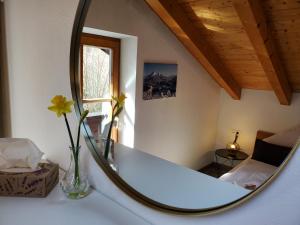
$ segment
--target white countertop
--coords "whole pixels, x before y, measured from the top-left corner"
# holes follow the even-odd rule
[[[151,224],[140,217],[134,214],[103,195],[95,191],[85,198],[78,200],[70,200],[66,198],[61,190],[59,185],[57,185],[47,198],[34,198],[12,197],[0,197],[0,225],[100,225],[147,225]]]
[[[181,208],[196,209],[205,209],[225,205],[242,197],[248,194],[250,191],[237,185],[232,184],[185,167],[176,164],[141,151],[136,149],[129,148],[120,144],[115,144],[115,153],[120,175],[126,182],[136,190],[148,197],[156,201],[164,204]]]

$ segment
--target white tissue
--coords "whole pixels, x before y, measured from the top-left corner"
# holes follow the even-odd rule
[[[29,139],[17,138],[0,138],[0,170],[2,169],[17,168],[27,168],[36,169],[38,166],[38,164],[41,160],[44,153],[40,151],[36,145],[30,140]]]

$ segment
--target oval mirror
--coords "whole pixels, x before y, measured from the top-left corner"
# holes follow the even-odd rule
[[[237,17],[226,22],[240,28],[236,48],[250,54],[246,56],[236,54],[226,58],[217,48],[218,43],[223,46],[226,53],[230,52],[228,45],[235,40],[236,33],[230,34],[232,28],[221,21],[216,26],[218,1],[214,1],[213,5],[207,8],[206,1],[199,1],[193,5],[191,1],[174,1],[171,8],[169,1],[99,0],[80,0],[73,30],[70,62],[72,90],[78,114],[88,108],[90,112],[84,126],[87,144],[95,160],[111,179],[124,191],[138,201],[157,209],[179,213],[204,213],[215,212],[235,206],[254,195],[270,183],[292,156],[299,133],[299,116],[286,109],[292,106],[281,106],[272,91],[243,90],[244,97],[239,101],[231,99],[235,97],[234,85],[223,90],[210,77],[214,63],[210,63],[219,51],[221,58],[232,71],[240,69],[240,73],[248,73],[249,82],[253,82],[252,75],[257,72],[261,82],[253,83],[257,89],[263,89],[267,80],[260,65],[256,68],[234,67],[234,63],[242,57],[257,58],[241,22],[235,13],[236,7],[229,3],[226,12]],[[236,77],[238,85],[249,87],[241,80]],[[204,30],[199,28],[199,18],[203,20]],[[204,35],[193,39],[193,31]],[[215,47],[208,50],[203,44]],[[187,17],[195,23],[186,23]],[[207,58],[210,65],[204,64]],[[226,38],[232,38],[229,44]],[[273,121],[280,121],[275,126]],[[122,98],[123,92],[127,98]]]

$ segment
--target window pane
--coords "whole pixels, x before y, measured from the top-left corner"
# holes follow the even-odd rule
[[[110,115],[111,107],[111,103],[109,102],[96,102],[92,103],[83,103],[83,106],[84,110],[89,110],[89,112],[88,116],[103,115]]]
[[[107,98],[110,98],[112,93],[110,89],[111,77],[111,51],[112,50],[93,46],[84,45],[83,48],[83,99]]]

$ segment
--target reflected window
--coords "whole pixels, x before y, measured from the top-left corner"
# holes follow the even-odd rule
[[[111,49],[107,49],[93,46],[83,45],[83,82],[82,86],[83,100],[87,101],[108,98],[110,98],[111,94],[110,90],[111,76]]]
[[[108,121],[103,121],[111,112],[111,96],[118,96],[119,88],[119,75],[120,53],[120,40],[118,39],[88,34],[83,34],[81,37],[80,61],[81,79],[80,89],[81,99],[82,100],[84,109],[90,110],[89,117],[97,118],[101,115],[101,121],[105,123]],[[93,134],[98,136],[96,129],[92,129]],[[96,124],[90,124],[91,127],[96,127]],[[117,134],[113,134],[113,138],[116,139]],[[91,119],[88,121],[99,121],[95,119]]]

